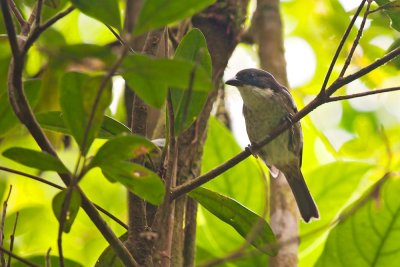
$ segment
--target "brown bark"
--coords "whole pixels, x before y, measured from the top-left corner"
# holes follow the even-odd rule
[[[277,179],[271,179],[270,188],[271,195],[270,198],[270,224],[276,235],[279,244],[285,244],[280,247],[277,257],[270,257],[269,266],[274,267],[290,267],[297,266],[298,258],[297,259],[298,242],[286,242],[298,236],[298,215],[296,203],[289,186],[282,173]],[[282,30],[283,29],[278,0],[257,0],[257,8],[253,20],[253,27],[252,31],[254,40],[258,45],[258,51],[261,68],[268,71],[274,75],[281,84],[288,85],[286,70],[286,62],[284,56],[284,52]]]
[[[242,27],[245,17],[248,0],[220,0],[200,13],[195,15],[192,19],[193,26],[200,29],[206,37],[208,48],[211,54],[213,71],[212,76],[215,88],[217,88],[221,80],[224,70],[231,55],[238,42]],[[211,110],[217,95],[217,89],[210,93],[210,94],[201,114],[193,125],[178,138],[178,145],[179,151],[178,164],[177,185],[185,181],[199,175],[204,142],[206,137],[207,124]],[[197,210],[197,205],[184,196],[176,199],[176,208],[175,213],[176,225],[174,239],[173,243],[175,248],[173,252],[179,255],[171,255],[178,265],[173,266],[194,266],[195,236],[195,221]],[[182,219],[186,220],[184,230],[183,228]]]

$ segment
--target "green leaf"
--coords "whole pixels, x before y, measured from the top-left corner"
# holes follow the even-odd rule
[[[309,261],[312,257],[315,262],[319,254],[309,250],[310,247],[318,247],[323,246],[326,236],[328,229],[326,226],[336,219],[338,215],[353,196],[358,194],[357,189],[366,173],[372,169],[375,165],[359,162],[341,162],[339,161],[319,166],[310,172],[304,173],[309,188],[312,193],[321,214],[321,218],[310,223],[300,223],[300,235],[306,235],[313,232],[313,238],[304,238],[300,244],[300,251],[307,251]],[[322,231],[319,229],[326,229],[327,231]]]
[[[175,119],[175,134],[178,135],[191,125],[201,111],[207,98],[208,94],[207,92],[193,92],[190,88],[187,90],[183,90],[172,88],[171,91],[171,95]],[[176,51],[175,58],[192,61],[196,66],[199,65],[206,71],[211,79],[212,68],[211,57],[207,48],[206,40],[201,31],[197,29],[194,29],[187,33],[180,43]],[[195,71],[193,75],[197,75],[197,67]]]
[[[143,55],[131,55],[125,59],[123,64],[124,72],[122,75],[130,87],[147,103],[159,108],[163,105],[169,87],[176,87],[184,90],[188,88],[190,80],[191,73],[195,65],[194,63],[186,60],[170,59],[161,59]],[[193,90],[205,92],[212,90],[213,86],[209,73],[202,67],[198,65],[193,84]]]
[[[188,17],[189,17],[215,2],[215,0],[188,0],[182,1],[160,0],[148,0],[143,2],[144,3],[139,16],[134,32],[135,35],[139,35],[146,32],[151,30],[182,19]]]
[[[276,239],[272,230],[266,221],[261,217],[256,214],[233,199],[227,197],[206,189],[200,187],[190,192],[189,196],[193,198],[201,204],[205,208],[226,223],[232,226],[242,237],[247,238],[249,234],[254,235],[251,241],[251,244],[264,253],[271,255],[276,255],[277,253]],[[257,227],[257,233],[253,232],[254,227]]]
[[[102,146],[98,151],[94,157],[91,162],[91,166],[98,166],[107,165],[113,162],[118,162],[122,160],[129,160],[140,156],[148,153],[156,147],[151,141],[141,136],[137,135],[130,135],[126,136],[119,136],[111,139]]]
[[[398,0],[391,1],[389,0],[375,0],[376,3],[381,7],[385,7],[384,9],[384,13],[388,15],[390,17],[391,21],[391,27],[398,31],[400,31],[400,1]]]
[[[153,172],[140,165],[129,162],[130,159],[138,157],[148,153],[157,147],[152,142],[141,136],[137,135],[130,135],[116,137],[105,143],[98,151],[90,163],[89,168],[96,167],[100,167],[105,177],[111,182],[118,182],[122,184],[140,197],[153,204],[158,205],[163,201],[165,190],[162,180]]]
[[[18,125],[19,121],[15,114],[9,102],[8,95],[6,88],[6,86],[0,88],[0,137],[6,133],[13,128]],[[26,80],[24,84],[25,91],[28,101],[32,107],[35,107],[38,102],[40,94],[40,90],[41,80]],[[3,65],[7,66],[8,63]],[[3,75],[7,76],[6,74]]]
[[[135,194],[154,205],[158,205],[162,203],[165,193],[165,189],[164,184],[159,176],[155,173],[140,165],[133,163],[125,161],[115,162],[117,161],[110,161],[112,162],[104,163],[98,167],[100,167],[104,175],[110,182],[118,182],[122,184]]]
[[[112,0],[98,0],[94,1],[82,0],[70,0],[73,4],[75,6],[81,11],[85,14],[102,22],[107,25],[117,28],[119,30],[121,30],[121,22],[120,13],[118,5],[118,1]]]
[[[58,221],[60,222],[60,218],[62,210],[63,210],[63,206],[67,204],[67,203],[64,204],[67,198],[67,195],[70,194],[69,198],[69,204],[67,210],[66,217],[64,223],[63,232],[68,233],[70,232],[73,223],[78,213],[79,209],[81,205],[81,198],[79,192],[75,190],[66,189],[62,191],[56,194],[56,195],[53,199],[52,205],[53,211]]]
[[[50,111],[36,114],[36,118],[41,126],[42,128],[53,131],[65,134],[71,134],[65,124],[62,113],[59,111]],[[123,124],[116,120],[105,115],[100,129],[98,133],[98,138],[109,139],[122,134],[129,134],[131,133],[130,129]]]
[[[110,246],[108,246],[102,253],[96,262],[95,267],[124,267],[123,263],[121,261],[115,253],[114,249]],[[121,236],[118,238],[122,241],[126,241],[128,237],[128,233],[126,233]]]
[[[330,233],[323,252],[315,266],[321,267],[362,266],[373,266],[377,267],[394,266],[398,266],[398,260],[400,256],[399,230],[400,224],[400,179],[390,177],[379,190],[379,195],[375,194],[369,195],[365,194],[360,200],[367,196],[365,203],[357,202],[352,208],[347,210],[346,215],[343,219]]]
[[[60,160],[47,153],[19,147],[12,147],[3,152],[3,156],[15,161],[26,166],[34,168],[45,171],[55,171],[61,173],[68,173],[69,171]]]
[[[89,121],[90,114],[95,101],[96,96],[103,79],[103,76],[94,76],[92,77],[81,73],[71,72],[65,74],[62,79],[60,98],[61,107],[65,123],[74,138],[80,147],[83,154],[86,154],[89,148],[101,126],[104,118],[104,112],[109,105],[111,100],[111,84],[108,83],[99,100],[98,105],[91,124],[86,134],[85,132]],[[86,135],[85,145],[83,144]]]

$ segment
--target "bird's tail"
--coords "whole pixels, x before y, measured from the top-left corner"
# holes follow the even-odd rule
[[[301,215],[305,222],[309,222],[311,218],[319,218],[319,214],[318,209],[310,193],[306,184],[303,176],[299,168],[298,170],[293,170],[293,174],[288,172],[285,176],[290,186],[293,193],[299,209]]]

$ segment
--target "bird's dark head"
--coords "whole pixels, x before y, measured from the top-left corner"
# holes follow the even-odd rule
[[[245,69],[238,72],[235,77],[226,81],[226,84],[238,87],[248,86],[252,86],[257,87],[263,89],[267,88],[272,89],[279,89],[281,86],[272,75],[268,72],[259,69],[249,68],[250,69]]]

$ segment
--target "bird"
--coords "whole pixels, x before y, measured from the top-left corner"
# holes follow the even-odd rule
[[[286,120],[290,122],[293,116],[297,111],[295,103],[288,89],[277,81],[269,72],[260,69],[250,68],[239,71],[234,78],[227,80],[226,84],[237,87],[243,100],[243,113],[246,125],[246,128],[249,139],[252,144],[257,144],[266,138],[272,130],[276,128]],[[296,122],[287,130],[278,136],[269,143],[254,152],[258,156],[265,162],[269,169],[271,174],[275,178],[282,172],[286,178],[297,203],[301,216],[305,222],[309,222],[313,218],[319,218],[319,214],[318,209],[311,195],[301,171],[303,143],[303,136],[300,122]]]

